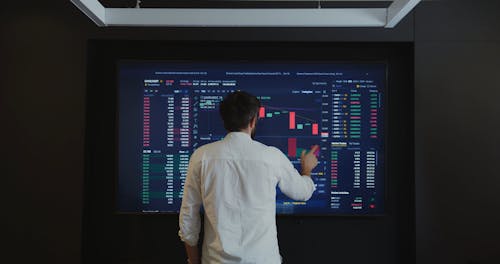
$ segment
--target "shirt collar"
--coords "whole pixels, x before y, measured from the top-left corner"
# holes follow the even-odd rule
[[[229,132],[226,136],[225,138],[228,139],[234,139],[241,140],[239,139],[246,140],[252,140],[250,135],[248,133],[242,132]]]

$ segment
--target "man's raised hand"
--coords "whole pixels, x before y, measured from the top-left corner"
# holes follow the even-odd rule
[[[301,161],[302,175],[308,175],[310,176],[313,169],[317,166],[318,162],[317,158],[315,154],[319,147],[318,145],[313,145],[310,150],[306,153],[306,150],[303,150],[301,154]]]

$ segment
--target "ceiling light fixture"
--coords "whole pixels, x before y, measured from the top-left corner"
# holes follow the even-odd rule
[[[421,0],[395,0],[386,8],[322,8],[320,2],[317,8],[140,8],[141,0],[137,1],[136,8],[106,8],[97,0],[69,0],[75,5],[95,23],[100,26],[156,27],[177,27],[181,26],[192,27],[380,27],[393,28],[409,13],[410,13]]]

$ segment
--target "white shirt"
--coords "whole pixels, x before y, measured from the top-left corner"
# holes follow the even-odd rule
[[[308,200],[316,188],[310,176],[301,176],[288,159],[279,149],[267,146],[251,139],[247,133],[239,132],[231,132],[223,140],[202,146],[195,151],[191,157],[185,184],[179,219],[180,228],[179,233],[181,240],[192,246],[197,245],[200,229],[200,205],[203,204],[205,216],[204,221],[204,238],[201,259],[203,264],[221,263],[226,264],[240,263],[271,264],[281,263],[281,257],[279,253],[275,218],[276,206],[276,184],[283,193],[294,200]]]

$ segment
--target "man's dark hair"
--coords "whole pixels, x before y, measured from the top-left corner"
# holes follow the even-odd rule
[[[243,91],[237,91],[227,95],[224,100],[220,103],[219,107],[219,111],[221,116],[223,120],[225,129],[231,132],[235,132],[240,131],[245,128],[249,125],[252,118],[256,117],[259,111],[260,106],[260,102],[255,96]]]

